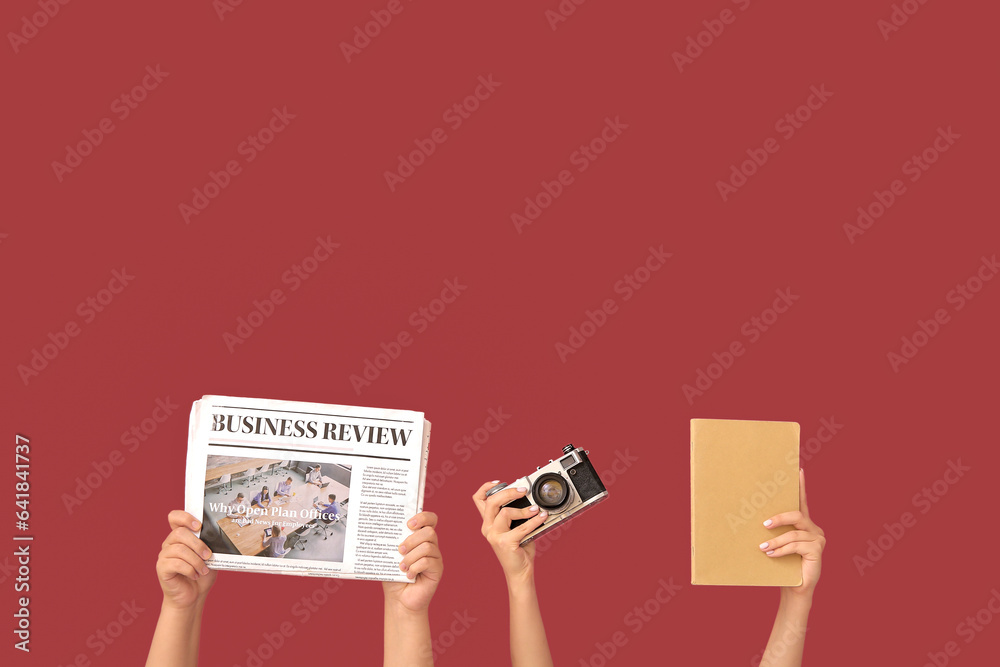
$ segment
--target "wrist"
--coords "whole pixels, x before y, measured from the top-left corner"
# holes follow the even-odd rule
[[[811,608],[813,597],[813,591],[798,591],[794,589],[782,588],[780,592],[780,607],[788,611],[808,614]]]
[[[535,593],[535,583],[533,573],[530,569],[513,575],[508,575],[506,580],[509,594],[511,598],[534,595]]]
[[[200,618],[205,602],[205,598],[200,598],[194,602],[186,605],[177,603],[164,596],[161,606],[161,616],[167,616],[179,621],[194,622]]]
[[[397,594],[385,590],[384,601],[384,607],[386,615],[401,621],[426,619],[428,616],[428,607],[413,609],[403,604]]]

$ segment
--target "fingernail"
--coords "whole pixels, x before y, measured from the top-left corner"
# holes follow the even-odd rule
[[[500,483],[499,482],[500,480],[494,480],[489,483],[494,484]]]
[[[209,570],[207,567],[202,570],[202,574],[204,575],[208,575],[209,574]]]
[[[528,489],[525,487],[517,487],[517,491],[522,492],[527,492]]]
[[[405,562],[401,562],[399,567],[400,567],[401,570],[405,572],[408,568],[408,566]]]
[[[767,520],[763,522],[763,524],[765,527],[769,527],[772,525],[773,521],[770,519]]]
[[[775,553],[774,550],[771,550],[766,552],[766,555],[770,556],[774,554]]]
[[[407,524],[411,529],[415,527],[416,523],[415,519],[410,519]]]
[[[208,550],[204,550],[201,555],[204,560],[208,560],[211,556],[211,552]]]
[[[404,544],[400,544],[398,548],[399,553],[401,554],[405,554],[407,550],[405,545]]]
[[[769,543],[765,542],[761,544],[760,543],[759,548],[762,549],[762,550],[767,548]]]
[[[533,512],[538,511],[538,507],[537,505],[533,505],[528,508],[530,512]]]
[[[548,512],[546,511],[542,511],[539,516],[543,517],[543,518],[548,516]]]
[[[407,572],[406,577],[409,579],[414,579],[415,575],[413,573]]]
[[[191,526],[193,530],[198,530],[199,526],[199,522],[196,520],[191,522]]]

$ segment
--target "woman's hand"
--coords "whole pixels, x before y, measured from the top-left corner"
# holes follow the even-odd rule
[[[502,567],[507,580],[510,611],[510,638],[511,664],[515,667],[552,667],[553,663],[547,641],[534,582],[535,543],[521,547],[519,542],[545,522],[547,514],[536,506],[525,508],[502,507],[515,500],[524,497],[528,490],[524,487],[503,489],[487,498],[486,493],[497,481],[483,484],[472,497],[483,519],[482,533],[492,547]],[[527,519],[517,527],[511,530],[511,522],[516,519]]]
[[[765,521],[765,526],[772,529],[782,526],[792,526],[796,529],[774,537],[759,547],[769,557],[776,558],[795,553],[802,555],[802,585],[795,587],[784,587],[781,592],[803,597],[811,597],[820,577],[821,567],[821,556],[826,544],[825,532],[810,519],[807,503],[804,476],[804,471],[800,469],[800,510],[778,514]]]
[[[164,605],[180,609],[187,609],[203,602],[216,579],[217,572],[209,569],[205,562],[211,555],[210,549],[192,532],[200,528],[200,523],[191,515],[181,510],[174,510],[167,516],[171,531],[163,543],[156,565],[157,573],[164,597]]]
[[[535,546],[532,542],[523,548],[519,543],[530,533],[542,525],[547,516],[547,512],[539,510],[537,506],[523,508],[501,507],[527,494],[527,487],[506,488],[486,498],[487,491],[498,483],[494,481],[483,484],[472,497],[483,519],[481,532],[491,545],[509,582],[529,581],[533,576],[533,564],[535,552]],[[516,519],[528,519],[524,523],[511,530],[510,523]]]
[[[438,521],[437,515],[431,512],[421,512],[410,519],[406,525],[415,532],[407,537],[398,548],[403,557],[400,568],[415,583],[382,582],[387,605],[393,603],[408,611],[417,612],[426,612],[443,574],[443,562],[438,543],[438,538],[435,528]]]
[[[208,593],[215,581],[217,573],[207,567],[204,561],[211,556],[210,549],[192,532],[200,528],[200,523],[191,515],[181,510],[173,510],[168,516],[171,531],[163,544],[157,560],[156,569],[164,597],[146,664],[147,667],[196,667],[197,661],[202,610]]]

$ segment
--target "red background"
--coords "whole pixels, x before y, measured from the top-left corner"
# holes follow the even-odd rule
[[[830,416],[845,427],[805,463],[812,513],[829,537],[806,650],[809,665],[920,664],[951,640],[962,649],[951,665],[987,665],[1000,646],[996,622],[965,643],[955,627],[984,606],[1000,579],[995,566],[997,306],[1000,281],[990,282],[959,311],[945,297],[996,252],[996,9],[983,3],[927,3],[885,40],[877,25],[894,11],[890,2],[753,3],[744,11],[724,0],[669,4],[588,1],[553,30],[545,17],[558,3],[403,2],[404,10],[348,64],[338,45],[386,3],[245,2],[220,19],[208,0],[156,4],[70,2],[4,61],[4,213],[0,241],[5,307],[4,439],[31,438],[32,654],[2,648],[19,665],[66,665],[82,652],[97,666],[141,663],[161,599],[153,569],[170,509],[180,506],[190,401],[210,393],[423,410],[434,423],[430,471],[457,466],[426,502],[438,514],[447,574],[432,606],[433,634],[441,641],[456,611],[478,619],[438,660],[443,665],[504,664],[507,653],[505,589],[469,496],[483,481],[521,477],[571,442],[588,449],[599,470],[627,449],[640,460],[613,484],[609,501],[575,524],[539,560],[539,585],[550,641],[559,664],[601,664],[594,647],[620,629],[629,637],[613,664],[749,664],[766,641],[778,598],[773,590],[690,587],[688,420],[693,417],[794,420],[802,424],[803,444]],[[202,664],[239,665],[315,585],[306,578],[222,573],[208,603],[202,642]],[[350,581],[269,665],[318,651],[339,665],[378,663],[381,596],[375,584]],[[691,405],[680,390],[720,352],[787,287],[801,298]],[[166,398],[182,406],[70,515],[61,499]],[[284,288],[288,301],[231,354],[222,337],[274,288]],[[850,243],[842,226],[898,177],[908,189],[868,231]],[[575,180],[535,222],[518,233],[510,217],[564,168]],[[383,175],[438,126],[449,138],[393,193]],[[187,225],[177,208],[232,158],[243,171]],[[771,136],[781,148],[724,203],[715,184]],[[886,355],[943,306],[952,319],[896,373]],[[403,329],[415,340],[358,396],[348,380]],[[60,183],[51,165],[106,116],[116,128]],[[619,310],[563,364],[554,347],[609,297]],[[671,55],[728,7],[737,18],[681,73]],[[599,134],[607,116],[629,126],[583,174],[575,171],[569,155]],[[82,330],[37,376],[22,381],[17,369],[71,320]],[[236,146],[267,123],[275,106],[296,116],[253,162],[242,161]],[[961,136],[916,183],[901,174],[902,164],[932,143],[940,126]],[[498,407],[513,416],[473,457],[463,462],[452,447]],[[341,247],[294,293],[280,276],[314,249],[319,235]],[[881,559],[860,576],[854,561],[907,510],[918,519]],[[455,277],[468,289],[419,335],[407,319]],[[660,245],[674,256],[627,302],[613,287]],[[623,619],[653,595],[661,577],[685,586],[638,634]],[[488,74],[502,85],[455,131],[441,117]],[[76,309],[123,267],[136,278],[89,324]],[[787,141],[773,125],[807,99],[814,84],[834,95]],[[911,500],[957,460],[972,469],[923,515]],[[121,121],[109,106],[157,65],[170,75]],[[133,600],[146,611],[97,657],[92,637]],[[19,30],[37,3],[17,0],[0,10],[3,32]],[[0,573],[5,625],[12,625],[14,574]]]

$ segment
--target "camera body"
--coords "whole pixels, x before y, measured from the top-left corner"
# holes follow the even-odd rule
[[[525,496],[508,503],[505,507],[525,508],[535,505],[548,513],[544,523],[519,542],[523,546],[602,501],[608,496],[608,492],[590,461],[586,451],[569,444],[563,448],[561,457],[537,468],[535,472],[508,484],[499,483],[487,491],[486,498],[508,487],[523,487],[528,489]],[[529,519],[516,519],[511,522],[511,529],[520,525]]]

